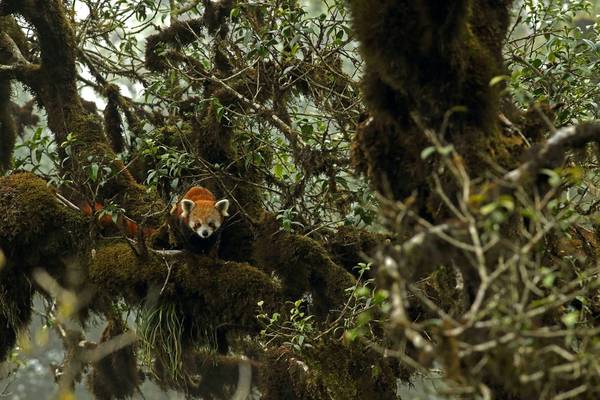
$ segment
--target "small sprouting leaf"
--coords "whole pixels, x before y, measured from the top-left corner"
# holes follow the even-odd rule
[[[436,152],[436,148],[433,146],[429,146],[422,150],[420,156],[421,159],[424,160],[428,158],[433,154]]]
[[[575,326],[579,319],[579,311],[573,311],[564,315],[561,319],[564,324],[568,327],[571,328]]]
[[[94,163],[90,165],[90,177],[94,182],[97,181],[98,176],[99,166],[97,163]]]
[[[509,79],[510,79],[510,77],[506,75],[498,75],[500,76],[496,76],[491,79],[489,85],[491,87],[493,87],[500,83]]]

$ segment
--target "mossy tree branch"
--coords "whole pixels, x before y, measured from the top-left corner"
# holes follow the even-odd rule
[[[156,223],[158,213],[163,207],[156,195],[137,184],[123,163],[117,160],[115,154],[108,144],[103,125],[98,116],[87,112],[83,106],[77,88],[77,72],[76,68],[77,50],[73,29],[67,17],[64,4],[57,0],[38,2],[32,0],[20,1],[7,0],[0,3],[0,15],[20,14],[33,25],[38,35],[41,55],[41,65],[35,77],[24,82],[32,88],[46,111],[48,118],[48,124],[59,144],[66,143],[69,133],[73,133],[76,140],[72,142],[70,163],[63,165],[88,198],[115,198],[127,211],[129,215],[138,220],[147,215],[154,215],[149,221]],[[110,169],[113,175],[106,185],[94,189],[84,183],[89,179],[84,167],[91,160]]]

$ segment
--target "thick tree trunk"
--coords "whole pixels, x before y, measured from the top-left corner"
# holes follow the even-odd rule
[[[370,115],[359,125],[354,144],[354,160],[358,170],[367,175],[377,190],[393,198],[402,199],[416,191],[421,195],[418,201],[429,208],[428,214],[435,214],[434,204],[429,203],[430,178],[437,165],[420,157],[422,150],[433,144],[426,137],[424,129],[436,130],[444,143],[452,144],[464,159],[467,171],[478,177],[494,164],[509,168],[515,165],[515,155],[520,149],[504,137],[498,122],[500,98],[500,85],[491,86],[491,80],[505,72],[501,51],[509,21],[509,11],[512,1],[463,0],[450,2],[428,1],[383,1],[374,6],[369,0],[352,0],[350,4],[354,19],[354,26],[366,64],[363,88]]]

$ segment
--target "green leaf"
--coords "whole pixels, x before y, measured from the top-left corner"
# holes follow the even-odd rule
[[[436,152],[436,150],[435,146],[429,146],[422,150],[420,156],[421,159],[424,160],[426,159]]]
[[[491,87],[493,87],[504,81],[506,81],[510,79],[510,77],[506,75],[498,75],[500,76],[496,76],[491,79],[489,85]]]
[[[94,163],[90,165],[90,177],[92,180],[92,181],[96,182],[98,178],[99,165],[96,163]]]
[[[567,327],[571,328],[575,326],[579,320],[579,311],[572,311],[562,316],[561,320]]]

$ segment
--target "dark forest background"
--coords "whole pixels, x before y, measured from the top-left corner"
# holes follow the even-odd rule
[[[0,347],[1,397],[24,396],[24,385],[47,380],[44,394],[66,399],[88,395],[98,399],[159,398],[161,390],[172,396],[207,399],[389,399],[417,397],[411,385],[424,379],[438,398],[517,399],[596,399],[600,394],[599,180],[598,176],[600,34],[595,1],[475,0],[294,1],[176,0],[0,0]],[[190,249],[167,220],[171,206],[191,185],[201,185],[231,202],[230,215],[210,249]],[[43,353],[53,354],[50,367],[33,362]]]

